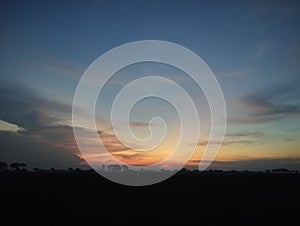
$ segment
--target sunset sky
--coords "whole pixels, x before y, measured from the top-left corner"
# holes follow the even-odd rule
[[[79,152],[74,139],[71,120],[72,102],[76,87],[83,73],[94,60],[107,51],[122,44],[140,40],[162,40],[176,43],[190,49],[203,59],[215,74],[223,90],[227,108],[228,120],[227,129],[222,148],[211,168],[216,169],[260,170],[276,168],[300,169],[300,25],[300,1],[202,1],[99,1],[6,1],[0,8],[0,130],[0,161],[9,162],[24,162],[31,167],[50,168],[87,167]],[[135,79],[145,76],[162,76],[174,81],[186,89],[195,103],[199,113],[202,132],[195,152],[188,165],[197,166],[207,142],[210,125],[210,112],[203,94],[186,74],[178,69],[164,64],[147,62],[129,66],[116,73],[106,85],[96,107],[96,120],[100,138],[110,152],[122,162],[140,165],[154,163],[166,157],[178,140],[178,115],[170,105],[159,99],[151,98],[142,101],[132,110],[131,121],[132,131],[142,138],[149,135],[148,123],[151,118],[159,116],[165,119],[168,129],[167,139],[155,150],[146,153],[130,150],[120,143],[114,135],[109,119],[112,102],[119,91],[127,84]],[[96,154],[94,158],[106,158]]]

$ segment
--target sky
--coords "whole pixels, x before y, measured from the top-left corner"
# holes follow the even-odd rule
[[[226,135],[221,149],[211,168],[215,169],[260,170],[278,168],[300,169],[300,91],[298,87],[300,83],[300,1],[275,1],[65,1],[6,1],[1,5],[0,13],[0,161],[9,162],[24,162],[31,167],[49,168],[88,167],[75,143],[72,127],[72,103],[76,87],[82,75],[90,64],[101,55],[113,48],[125,43],[142,40],[162,40],[176,43],[189,49],[201,57],[215,74],[223,91],[226,103],[228,118]],[[130,121],[133,132],[141,138],[149,136],[148,123],[151,118],[158,116],[164,118],[168,128],[167,138],[160,146],[151,152],[143,153],[128,149],[114,135],[112,126],[109,120],[111,105],[118,92],[127,84],[135,79],[147,76],[162,76],[172,80],[186,89],[196,104],[203,130],[194,154],[187,165],[192,167],[198,164],[206,144],[209,130],[210,114],[207,102],[202,92],[185,73],[174,67],[159,63],[147,62],[128,66],[115,74],[103,89],[102,98],[98,98],[96,109],[96,120],[100,138],[110,152],[121,161],[135,165],[152,164],[165,158],[178,140],[178,116],[170,104],[158,99],[149,98],[138,103],[132,110]],[[96,156],[94,161],[103,160],[104,156]]]

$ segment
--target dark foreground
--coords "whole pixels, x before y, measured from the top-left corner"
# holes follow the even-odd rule
[[[46,172],[41,173],[11,172],[0,174],[1,214],[0,225],[123,225],[127,224],[148,225],[185,225],[189,224],[208,225],[299,225],[300,203],[300,174],[285,173],[281,174],[263,173],[208,173],[179,173],[165,182],[145,187],[131,187],[119,185],[108,181],[95,173],[91,172],[54,173]]]

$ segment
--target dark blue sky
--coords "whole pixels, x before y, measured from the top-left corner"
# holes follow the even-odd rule
[[[80,77],[89,64],[106,51],[119,45],[132,41],[153,39],[174,42],[190,49],[200,56],[210,67],[217,77],[223,89],[228,109],[229,124],[228,131],[232,135],[220,160],[239,162],[242,169],[242,161],[253,161],[257,159],[266,159],[276,166],[278,159],[282,160],[282,166],[291,164],[290,159],[294,159],[293,164],[299,168],[299,137],[300,131],[299,120],[300,104],[299,100],[300,46],[300,1],[294,1],[7,1],[2,3],[0,11],[0,60],[1,104],[0,118],[2,123],[0,160],[11,161],[26,161],[34,165],[49,166],[50,164],[35,159],[32,149],[55,149],[51,155],[51,163],[60,167],[69,165],[58,159],[63,151],[65,159],[72,159],[70,165],[79,165],[81,160],[68,150],[74,148],[70,143],[72,135],[70,127],[70,109],[75,89]],[[16,133],[7,128],[5,122],[24,128],[26,131]],[[24,145],[31,150],[27,153],[18,154]],[[3,141],[15,141],[14,145]]]

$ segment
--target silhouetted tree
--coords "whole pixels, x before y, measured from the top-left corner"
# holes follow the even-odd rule
[[[127,165],[122,165],[122,167],[123,171],[127,171],[129,169]]]
[[[180,171],[183,173],[187,173],[188,171],[188,169],[186,168],[182,168]]]
[[[81,170],[83,169],[77,168],[74,170],[76,173],[81,173],[85,171]]]
[[[291,172],[287,169],[283,168],[278,168],[280,169],[272,169],[272,172],[275,173],[287,173]]]
[[[108,165],[107,167],[109,172],[110,171],[116,171],[114,172],[121,171],[122,170],[121,166],[116,164],[112,164],[114,165]]]
[[[8,166],[5,162],[0,162],[0,172],[6,171],[7,170]]]
[[[14,162],[16,163],[12,163],[11,162],[10,167],[15,169],[15,171],[26,170],[27,165],[24,163],[20,163]]]

